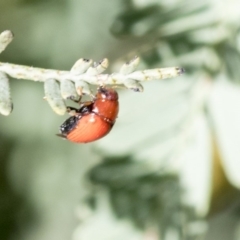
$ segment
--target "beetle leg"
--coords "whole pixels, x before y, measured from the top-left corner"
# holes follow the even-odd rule
[[[78,115],[77,111],[78,113],[78,109],[68,106],[67,109],[67,111],[71,117],[72,116]]]
[[[66,136],[63,134],[57,134],[55,135],[64,139],[66,139]]]
[[[83,106],[86,107],[90,105],[93,104],[93,101],[87,101],[83,102],[80,104],[82,108]]]
[[[79,96],[79,99],[76,100],[73,96],[70,96],[69,99],[78,104],[82,103],[81,102],[81,100],[82,96]]]

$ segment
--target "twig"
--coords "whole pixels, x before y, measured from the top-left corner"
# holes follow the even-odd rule
[[[13,110],[9,107],[4,109],[1,106],[12,106],[12,105],[8,82],[8,75],[16,79],[22,79],[34,81],[44,82],[44,87],[47,101],[56,113],[61,115],[66,112],[66,107],[64,99],[71,98],[75,98],[79,95],[86,94],[92,94],[89,85],[123,85],[127,88],[136,91],[143,91],[143,88],[140,82],[154,80],[171,78],[179,76],[184,72],[183,68],[178,67],[162,68],[138,71],[135,71],[139,62],[139,57],[135,57],[130,61],[124,64],[118,73],[106,74],[102,74],[108,66],[108,61],[106,58],[96,63],[89,59],[81,58],[75,63],[70,71],[63,71],[50,69],[46,69],[0,62],[0,73],[2,73],[4,77],[2,81],[0,92],[4,92],[4,89],[8,89],[7,97],[0,99],[0,100],[5,102],[0,104],[0,113],[7,115]],[[0,34],[0,54],[13,39],[13,35],[11,31],[7,30]]]
[[[75,82],[79,81],[79,80],[87,82],[90,84],[96,85],[107,84],[112,85],[121,84],[125,85],[125,82],[129,79],[133,79],[137,81],[144,81],[157,80],[171,78],[181,75],[184,71],[181,67],[160,68],[148,70],[136,71],[132,73],[126,75],[121,73],[105,74],[91,75],[87,72],[79,75],[75,75],[69,71],[64,71],[49,69],[38,68],[21,65],[17,65],[8,63],[4,63],[0,62],[0,71],[5,73],[10,76],[17,79],[22,79],[36,81],[44,82],[48,79],[55,79],[60,82],[66,79]]]

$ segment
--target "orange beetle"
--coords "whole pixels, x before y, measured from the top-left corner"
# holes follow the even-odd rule
[[[60,134],[57,135],[67,139],[70,141],[77,143],[86,143],[94,141],[99,139],[103,137],[110,132],[114,124],[118,114],[119,109],[118,96],[117,92],[111,88],[99,87],[96,95],[93,101],[87,102],[82,103],[80,108],[76,109],[69,107],[68,110],[71,111],[75,111],[74,115],[67,119],[60,127]]]

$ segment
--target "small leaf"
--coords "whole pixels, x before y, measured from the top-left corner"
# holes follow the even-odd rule
[[[134,72],[137,67],[139,63],[140,60],[139,57],[135,56],[135,58],[134,58],[130,61],[126,63],[121,67],[120,72],[120,73],[124,74],[128,74]]]
[[[96,75],[101,73],[105,71],[107,68],[109,64],[109,62],[107,58],[105,58],[103,59],[97,63],[94,63],[94,66],[89,68],[86,73],[89,75]]]
[[[0,72],[0,113],[7,116],[8,115],[12,112],[13,106],[11,97],[10,92],[9,80],[6,74]]]
[[[90,87],[89,84],[81,80],[76,80],[75,83],[76,90],[79,96],[84,95],[82,94],[90,95],[91,93]]]
[[[0,35],[0,53],[5,50],[5,49],[10,42],[11,42],[13,38],[13,34],[10,30],[7,30],[3,31]]]
[[[71,69],[71,70],[69,71],[75,75],[79,75],[85,73],[87,69],[91,66],[93,62],[92,59],[88,59],[80,58],[74,65]]]
[[[60,84],[61,94],[64,99],[72,98],[73,99],[78,99],[79,97],[76,91],[74,83],[72,81],[65,79],[64,80],[60,82]]]
[[[143,92],[144,88],[143,87],[138,81],[131,79],[127,79],[124,83],[125,86],[129,89],[131,89],[135,91],[136,92]]]
[[[66,111],[66,106],[64,101],[62,98],[59,85],[58,82],[54,79],[49,79],[44,82],[45,99],[46,99],[53,110],[55,112],[60,115],[64,115],[64,114]]]

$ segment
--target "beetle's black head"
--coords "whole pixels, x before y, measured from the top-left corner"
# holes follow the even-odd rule
[[[118,100],[118,94],[114,89],[110,88],[106,88],[102,86],[101,85],[98,89],[98,91],[96,95],[96,98],[99,99],[106,99],[112,101]]]

